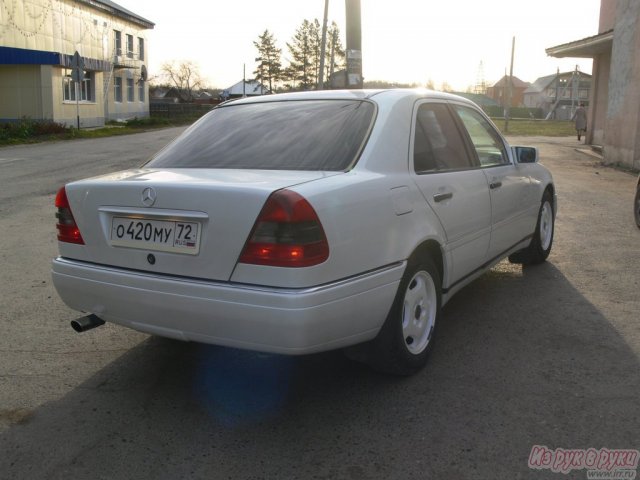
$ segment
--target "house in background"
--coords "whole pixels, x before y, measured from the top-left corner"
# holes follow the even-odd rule
[[[107,120],[149,116],[149,106],[146,63],[148,56],[147,30],[154,28],[153,23],[108,0],[3,0],[0,15],[0,121],[16,121],[26,117],[35,120],[49,120],[68,125],[76,125],[78,114],[81,127],[103,126]],[[73,55],[77,51],[82,60],[83,68],[79,70],[78,90],[73,75]]]
[[[188,103],[188,93],[175,87],[157,86],[151,86],[149,89],[150,104],[163,104]]]
[[[483,94],[478,93],[460,92],[451,92],[454,94],[462,97],[472,101],[482,108],[489,107],[496,107],[500,105],[493,99]]]
[[[236,98],[241,98],[245,96],[256,96],[270,94],[271,92],[263,85],[261,83],[254,80],[247,80],[245,81],[241,81],[228,88],[221,91],[221,98],[224,100]]]
[[[505,107],[507,106],[507,102],[509,81],[509,76],[506,75],[492,86],[488,87],[486,95],[496,101],[500,106]],[[525,82],[514,76],[512,78],[512,84],[511,107],[518,107],[524,105],[524,91],[529,87],[529,83]]]
[[[151,86],[149,89],[150,105],[185,103],[203,105],[216,105],[220,103],[220,98],[219,91],[214,89],[205,89],[189,92],[176,87],[160,86]]]
[[[561,120],[570,120],[575,110],[581,102],[588,106],[589,95],[591,86],[591,75],[577,71],[573,71],[540,77],[524,91],[524,106],[530,108],[540,108],[545,117]]]
[[[546,49],[547,54],[554,57],[593,58],[593,73],[588,112],[588,126],[586,138],[588,144],[603,146],[605,162],[640,169],[640,55],[640,2],[627,0],[601,0],[599,31],[597,35],[578,40]]]

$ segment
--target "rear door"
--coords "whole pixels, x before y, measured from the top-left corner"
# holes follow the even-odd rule
[[[491,222],[491,202],[486,178],[482,170],[474,162],[467,148],[458,126],[446,103],[426,102],[417,103],[414,109],[413,140],[410,152],[413,170],[412,175],[422,194],[439,219],[446,233],[447,247],[451,253],[453,260],[451,284],[468,275],[484,263],[489,246]]]
[[[512,163],[504,143],[500,135],[481,113],[469,107],[455,104],[452,108],[463,124],[489,186],[491,202],[491,237],[488,258],[493,259],[502,255],[530,234],[530,217],[528,213],[528,208],[532,201],[528,198],[530,187],[530,179],[524,168]]]

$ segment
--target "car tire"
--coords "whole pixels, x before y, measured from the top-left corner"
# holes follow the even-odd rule
[[[426,259],[408,265],[402,278],[392,306],[387,318],[376,339],[369,345],[368,362],[374,369],[387,373],[406,376],[413,374],[423,368],[433,347],[436,329],[440,314],[441,300],[441,287],[440,274],[430,259]]]
[[[509,262],[527,265],[531,265],[543,263],[548,257],[552,247],[555,229],[555,219],[552,194],[547,190],[543,195],[540,207],[535,231],[532,240],[528,247],[509,256]]]
[[[640,184],[637,188],[637,189],[634,201],[634,216],[637,227],[640,228]]]

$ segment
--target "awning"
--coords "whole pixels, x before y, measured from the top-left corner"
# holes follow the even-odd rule
[[[557,46],[551,47],[545,50],[547,55],[558,58],[564,58],[568,57],[575,58],[593,58],[604,53],[611,52],[613,43],[613,39],[614,33],[612,29],[594,36]]]
[[[63,54],[63,53],[6,47],[0,46],[0,65],[53,65],[71,68],[73,55]],[[83,57],[85,70],[96,71],[110,71],[112,67],[112,63],[105,60]]]

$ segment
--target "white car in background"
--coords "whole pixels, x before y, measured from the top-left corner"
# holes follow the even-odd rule
[[[57,194],[59,255],[53,262],[53,283],[67,306],[89,314],[71,323],[80,332],[108,321],[159,336],[282,354],[304,354],[347,347],[376,368],[398,374],[411,374],[423,366],[432,347],[441,307],[457,291],[507,256],[514,262],[533,264],[546,260],[553,241],[556,195],[551,173],[539,163],[536,148],[510,147],[483,112],[473,103],[454,95],[420,90],[330,91],[275,95],[231,102],[213,110],[140,168],[70,183]]]

